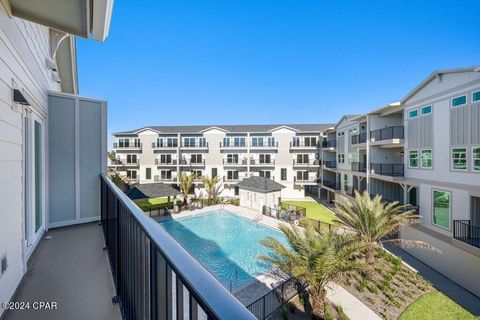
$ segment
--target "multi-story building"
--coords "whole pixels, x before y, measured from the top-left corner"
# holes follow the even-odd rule
[[[434,72],[402,100],[359,116],[344,116],[334,127],[326,131],[321,153],[322,163],[319,197],[328,201],[334,200],[335,195],[353,196],[354,190],[361,192],[367,190],[373,195],[380,194],[385,201],[396,201],[416,207],[422,218],[421,224],[402,229],[402,237],[423,240],[440,249],[444,253],[414,249],[406,249],[412,254],[476,294],[480,296],[480,278],[473,279],[469,276],[480,264],[480,68],[473,67]]]
[[[313,124],[287,125],[240,125],[218,126],[159,126],[143,128],[132,131],[114,133],[115,138],[114,149],[117,158],[111,162],[111,167],[131,181],[141,183],[160,181],[177,186],[179,172],[196,173],[198,177],[195,183],[195,192],[202,193],[201,176],[221,176],[221,196],[233,196],[239,194],[234,185],[247,176],[262,176],[270,178],[283,184],[282,198],[303,198],[306,190],[317,186],[320,172],[320,152],[323,131],[333,125]]]

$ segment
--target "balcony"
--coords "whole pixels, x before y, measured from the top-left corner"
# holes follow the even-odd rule
[[[223,165],[227,167],[230,166],[230,167],[241,166],[247,166],[248,164],[248,163],[247,159],[237,160],[233,159],[227,160],[229,159],[223,159]]]
[[[176,143],[165,143],[153,142],[152,145],[152,149],[156,149],[167,150],[175,150],[178,148],[178,144]]]
[[[402,126],[394,126],[390,127],[384,128],[378,130],[370,131],[370,142],[374,142],[397,139],[396,140],[404,139],[404,127]]]
[[[278,142],[264,143],[260,143],[256,142],[258,143],[250,143],[250,148],[255,150],[256,149],[263,149],[261,150],[270,149],[277,149],[278,147]]]
[[[169,161],[165,161],[167,160],[162,161],[161,159],[155,159],[155,165],[160,166],[175,166],[177,165],[177,161],[176,159],[172,159]]]
[[[366,163],[360,162],[352,162],[351,165],[351,171],[360,172],[365,173],[366,171]]]
[[[312,159],[305,161],[300,161],[300,162],[295,159],[293,159],[293,166],[296,167],[316,167],[320,165],[321,163],[321,161],[317,159]]]
[[[290,149],[315,149],[319,148],[321,144],[318,142],[313,142],[306,143],[302,141],[294,141],[290,142]]]
[[[261,167],[262,166],[274,166],[275,164],[275,159],[265,160],[262,161],[258,159],[251,159],[250,161],[250,165],[253,166]]]
[[[223,182],[227,184],[237,183],[240,182],[241,179],[238,177],[230,177],[230,178],[226,176],[223,177]]]
[[[140,162],[140,159],[128,161],[124,159],[116,159],[111,161],[111,166],[125,167],[132,166],[132,167],[139,166]]]
[[[196,143],[183,144],[182,143],[180,148],[184,150],[208,150],[208,142],[203,143],[195,142]]]
[[[403,177],[404,175],[404,164],[391,164],[375,163],[371,163],[370,166],[370,170],[371,174],[381,175],[393,177]]]
[[[330,149],[332,148],[336,148],[337,144],[337,141],[335,140],[324,140],[323,142],[322,140],[321,146],[322,148],[326,148]]]
[[[142,150],[143,146],[142,143],[128,144],[114,143],[113,146],[114,149],[121,150]]]
[[[351,136],[351,144],[354,145],[366,143],[366,132],[364,132],[354,135]]]
[[[177,319],[183,319],[185,314],[191,319],[256,319],[225,287],[162,228],[154,221],[148,217],[106,177],[102,175],[101,186],[101,221],[114,282],[117,294],[116,299],[121,307],[125,319],[171,319],[173,315]]]
[[[318,184],[319,180],[317,177],[310,177],[312,176],[304,177],[300,177],[294,176],[294,182],[295,184],[308,185],[314,185]]]
[[[177,177],[175,176],[169,176],[155,175],[154,178],[154,182],[159,182],[172,183],[176,183],[177,181]]]
[[[220,145],[220,149],[239,149],[244,150],[242,149],[247,149],[247,145],[244,143],[231,143],[225,144],[222,142],[220,142],[219,147]]]
[[[333,169],[337,168],[337,163],[334,159],[333,161],[323,161],[323,166],[327,168]]]
[[[186,166],[197,167],[201,167],[205,166],[205,159],[201,159],[201,161],[193,161],[190,159],[187,160],[183,159],[179,161],[180,166]]]
[[[480,226],[477,226],[470,224],[470,220],[454,220],[453,238],[457,240],[461,241],[477,248],[480,248]]]
[[[340,183],[334,182],[328,180],[324,180],[323,183],[324,186],[333,190],[334,190],[338,191],[342,189],[341,188]]]

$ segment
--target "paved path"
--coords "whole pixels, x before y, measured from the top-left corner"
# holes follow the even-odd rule
[[[421,276],[430,282],[435,288],[443,293],[478,317],[480,316],[480,298],[454,282],[437,271],[422,262],[402,249],[395,246],[386,244],[385,246],[387,250],[400,257],[405,262],[415,269]],[[480,275],[471,275],[475,277]]]
[[[341,306],[344,312],[350,320],[381,320],[381,317],[374,312],[367,306],[344,288],[340,286],[333,283],[329,283],[327,287],[327,297],[333,304]]]

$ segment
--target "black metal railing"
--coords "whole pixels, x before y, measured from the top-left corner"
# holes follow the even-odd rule
[[[471,225],[470,220],[453,220],[454,224],[453,235],[454,239],[464,242],[475,247],[480,248],[480,226]]]
[[[370,131],[370,141],[379,141],[391,139],[403,139],[404,137],[404,127],[402,126],[391,126],[393,127],[389,127]]]
[[[354,135],[351,136],[351,141],[352,145],[357,144],[365,143],[366,141],[366,132],[364,132]]]
[[[272,159],[268,160],[264,159],[263,161],[260,161],[260,159],[251,159],[250,161],[250,165],[262,166],[263,165],[275,165],[275,159]]]
[[[307,287],[307,285],[300,283],[296,278],[290,278],[276,287],[254,302],[247,306],[247,308],[256,318],[260,320],[264,320],[268,318],[273,314],[285,304],[297,295],[303,292]]]
[[[272,142],[268,142],[268,141],[264,143],[250,143],[250,147],[253,148],[277,148],[278,146],[278,142],[276,141]]]
[[[158,165],[176,165],[177,163],[177,159],[170,159],[170,161],[168,161],[168,159],[163,160],[161,159],[155,159],[155,164]]]
[[[340,190],[341,187],[339,183],[327,180],[324,180],[323,183],[323,185],[331,189],[336,190]]]
[[[190,319],[256,319],[227,289],[164,230],[154,221],[148,217],[106,176],[101,175],[101,222],[117,296],[113,300],[120,303],[123,319],[171,319],[176,312],[176,319],[184,319],[184,314],[188,314]]]
[[[142,143],[131,143],[126,144],[120,143],[113,143],[113,148],[118,149],[142,149]]]
[[[320,146],[320,142],[315,141],[311,142],[304,143],[306,142],[302,141],[293,141],[291,142],[290,143],[290,147],[301,147],[312,148],[316,148]]]
[[[328,140],[327,142],[326,140],[325,147],[330,148],[335,148],[337,145],[337,141],[335,140]]]
[[[403,177],[404,175],[404,164],[391,164],[375,163],[371,163],[370,166],[370,172],[373,174],[383,175],[387,176],[396,177]]]
[[[208,148],[208,142],[203,143],[197,142],[193,143],[186,143],[188,144],[183,143],[181,144],[181,148],[187,149],[188,148]]]
[[[296,166],[309,166],[311,165],[316,166],[320,165],[320,160],[316,159],[311,159],[298,161],[295,159],[293,159],[293,165]]]
[[[306,208],[300,206],[282,203],[274,208],[265,206],[262,207],[262,214],[273,218],[281,220],[290,222],[303,219],[306,215]]]
[[[220,142],[220,148],[229,148],[233,149],[238,148],[247,148],[247,146],[245,142],[241,143],[236,143],[234,142],[226,144],[222,142]]]
[[[171,143],[165,142],[161,143],[157,142],[153,142],[152,144],[152,148],[176,148],[178,147],[178,143]]]
[[[366,163],[362,162],[352,162],[351,165],[351,169],[352,171],[361,172],[366,172]]]
[[[337,167],[337,163],[334,159],[333,161],[329,160],[330,161],[323,161],[324,166],[328,168],[335,168]]]
[[[180,159],[179,164],[182,165],[198,166],[202,166],[205,165],[205,159],[201,159],[200,161],[196,160],[188,159]]]

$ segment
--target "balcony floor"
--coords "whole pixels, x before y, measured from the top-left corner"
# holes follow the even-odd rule
[[[42,240],[29,262],[28,270],[12,301],[35,302],[33,301],[57,302],[58,310],[42,311],[33,310],[21,311],[10,311],[5,314],[4,320],[55,319],[120,319],[121,315],[118,306],[111,303],[114,295],[114,286],[106,252],[102,250],[104,243],[101,227],[96,223],[85,224],[49,230],[45,236],[52,236],[50,240]]]

